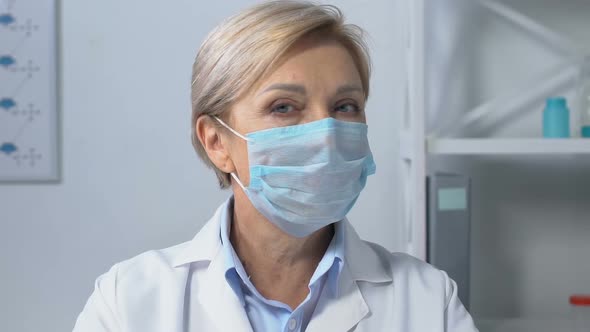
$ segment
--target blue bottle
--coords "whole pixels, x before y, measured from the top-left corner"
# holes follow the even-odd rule
[[[543,117],[543,136],[547,138],[566,138],[570,137],[570,119],[569,110],[566,103],[566,99],[562,97],[556,97],[547,99]]]
[[[587,91],[584,96],[584,99],[582,103],[582,121],[581,136],[584,138],[590,138],[590,81],[589,79],[587,87]]]

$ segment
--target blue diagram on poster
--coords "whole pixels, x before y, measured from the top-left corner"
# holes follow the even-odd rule
[[[0,182],[58,180],[57,97],[56,58],[56,0],[0,0]]]

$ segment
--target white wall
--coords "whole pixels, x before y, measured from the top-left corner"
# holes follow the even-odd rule
[[[61,31],[61,91],[62,181],[56,184],[0,184],[0,331],[69,331],[92,290],[94,279],[116,262],[150,249],[165,247],[190,239],[229,193],[217,189],[213,173],[201,165],[192,149],[189,138],[189,85],[192,60],[204,36],[218,21],[254,1],[119,1],[115,0],[93,1],[62,0],[60,9]],[[395,2],[389,0],[371,1],[340,0],[332,3],[339,5],[350,20],[370,31],[375,66],[368,112],[371,142],[378,169],[350,216],[361,235],[394,250],[401,249],[400,226],[397,220],[397,120],[401,105],[401,55]]]

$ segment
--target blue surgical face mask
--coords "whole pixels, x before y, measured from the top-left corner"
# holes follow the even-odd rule
[[[376,168],[369,146],[367,136],[367,125],[363,123],[349,122],[328,118],[305,124],[267,129],[242,135],[216,117],[217,121],[237,136],[247,141],[249,163],[250,181],[246,188],[235,174],[230,174],[244,191],[256,209],[270,221],[287,233],[296,237],[304,237],[332,223],[342,220],[353,206],[366,183],[367,176],[373,174]]]

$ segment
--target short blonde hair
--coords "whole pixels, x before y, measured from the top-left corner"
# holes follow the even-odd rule
[[[197,120],[201,115],[221,116],[242,93],[272,71],[275,65],[291,46],[303,38],[316,33],[339,42],[349,51],[359,71],[365,96],[368,97],[371,64],[364,36],[364,31],[356,25],[344,24],[344,17],[337,7],[329,5],[321,5],[305,1],[283,1],[264,2],[243,11],[225,20],[211,31],[200,47],[193,66],[191,95],[192,103],[191,140],[196,152],[206,165],[215,171],[221,188],[228,188],[231,182],[229,175],[219,169],[212,163],[197,136],[196,127]]]

